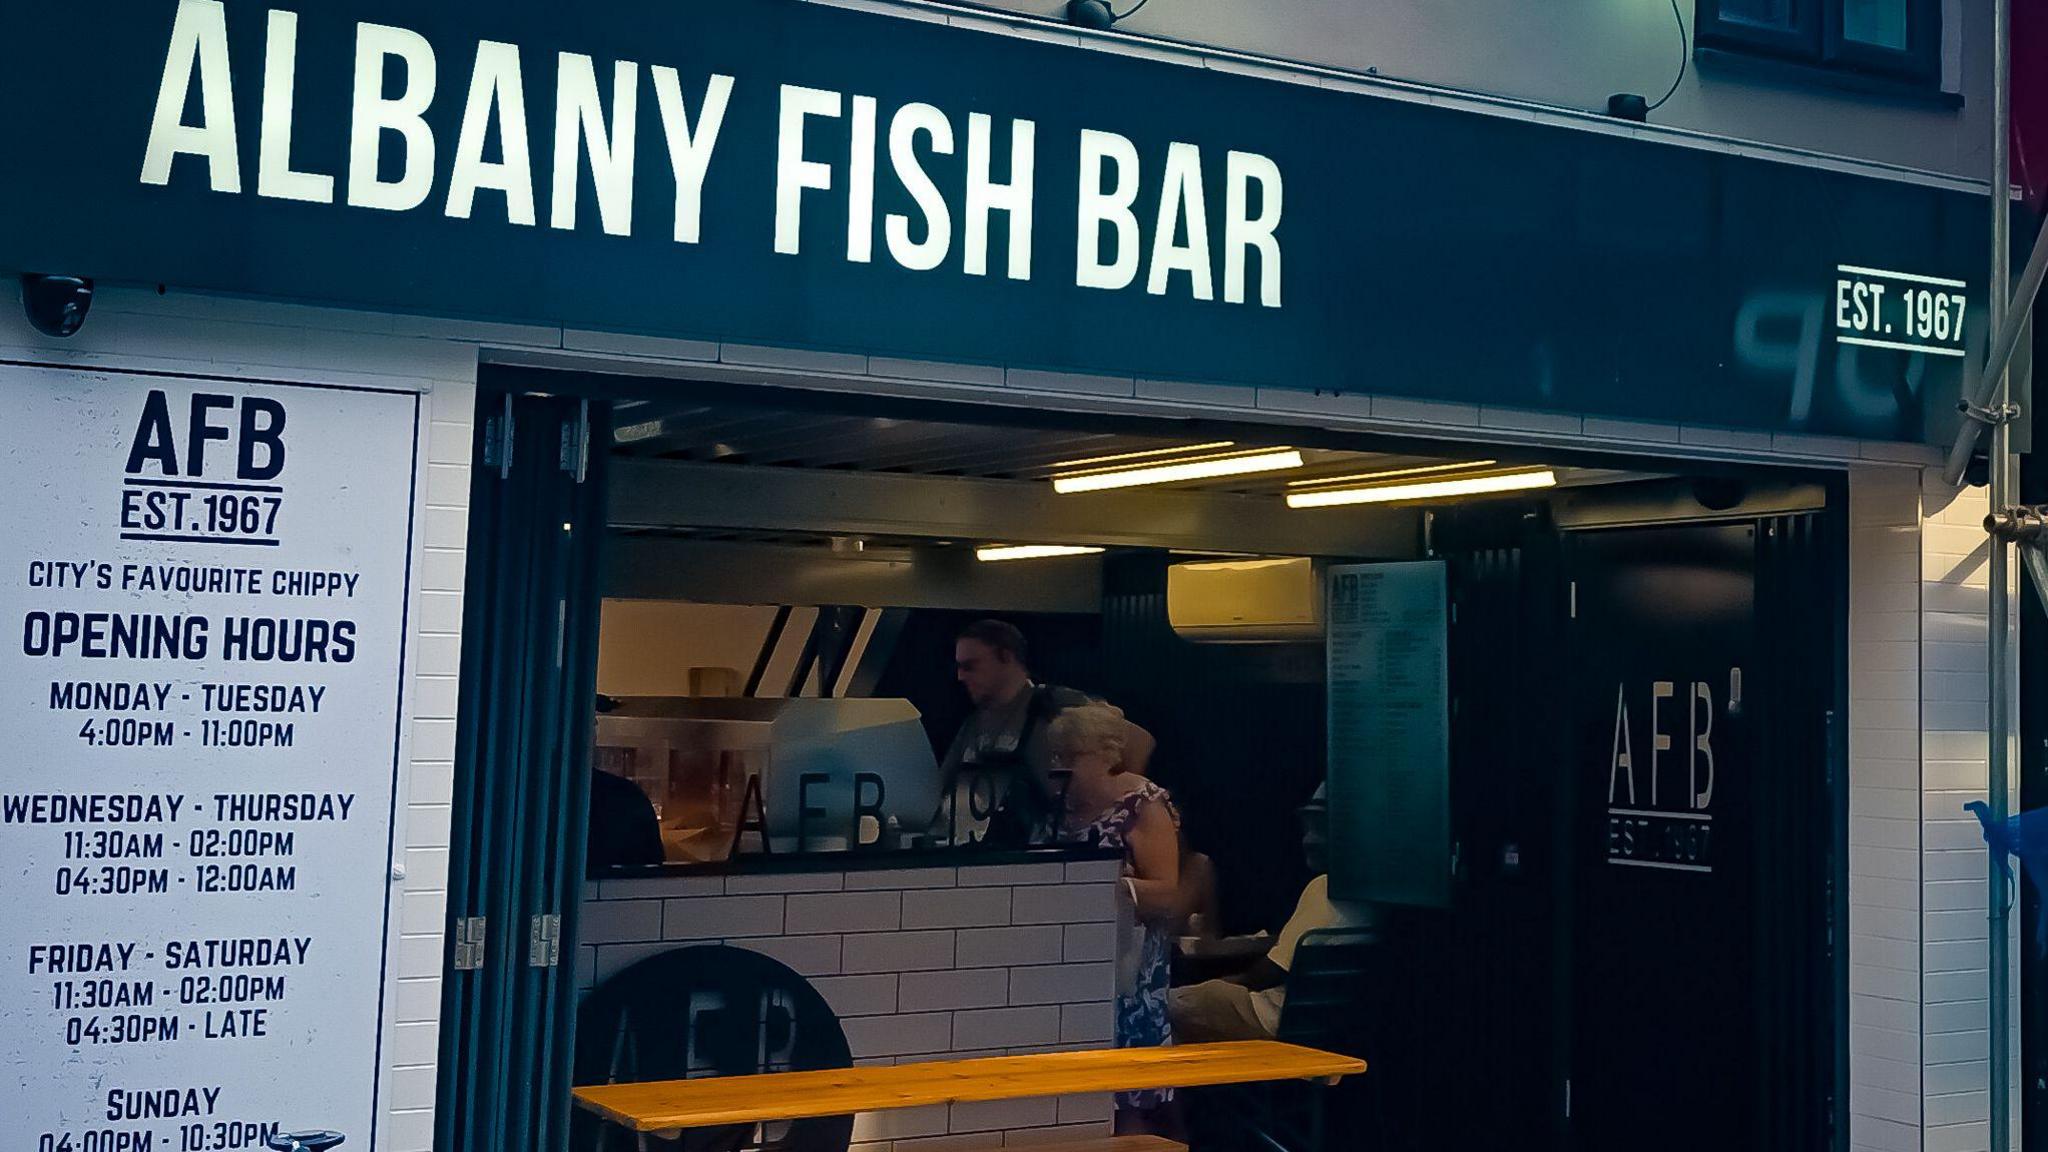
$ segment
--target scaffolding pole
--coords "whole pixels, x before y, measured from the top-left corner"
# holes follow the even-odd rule
[[[2015,418],[2018,412],[2009,405],[2004,409],[1993,410],[1991,394],[1996,382],[2006,374],[2022,337],[2030,328],[2028,319],[2048,271],[2048,227],[2038,228],[2033,246],[2002,324],[1997,325],[1990,340],[1990,351],[1978,380],[1976,393],[1959,406],[1966,418],[1949,452],[1943,476],[1951,486],[1960,485],[1983,430],[2003,419]]]
[[[1988,672],[1989,676],[1987,799],[1994,827],[2002,826],[2008,815],[2017,690],[2017,654],[2010,625],[2015,570],[2012,544],[1996,534],[1989,536]],[[1989,862],[1987,889],[1988,1104],[1991,1152],[2010,1152],[2011,1142],[2010,892],[2005,860],[1999,855]],[[2005,327],[2010,303],[2010,160],[2011,0],[1993,0],[1993,139],[1990,190],[1991,223],[1988,328],[1996,335]],[[2009,358],[1985,366],[1993,375],[1986,408],[1995,415],[1989,449],[1989,504],[1994,515],[2016,506],[2016,467],[2012,450]]]

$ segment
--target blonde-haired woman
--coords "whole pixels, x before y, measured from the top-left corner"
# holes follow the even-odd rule
[[[1105,703],[1093,702],[1062,710],[1047,730],[1056,770],[1068,775],[1061,829],[1063,837],[1123,852],[1122,884],[1136,915],[1131,938],[1119,949],[1115,1040],[1119,1047],[1163,1045],[1168,1042],[1167,995],[1170,970],[1169,927],[1181,916],[1179,815],[1165,789],[1125,767],[1131,725],[1120,710]],[[1153,1128],[1150,1115],[1173,1097],[1170,1089],[1118,1094],[1119,1131]]]

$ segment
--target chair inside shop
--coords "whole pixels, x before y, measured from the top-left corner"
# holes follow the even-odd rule
[[[1377,1142],[1381,1131],[1378,1081],[1385,1071],[1380,1059],[1389,1025],[1374,970],[1384,956],[1380,933],[1361,927],[1312,930],[1299,940],[1286,982],[1286,993],[1276,1038],[1284,1042],[1367,1059],[1374,1073],[1332,1090],[1329,1100],[1321,1099],[1315,1086],[1280,1082],[1206,1089],[1194,1094],[1199,1103],[1191,1105],[1195,1152],[1254,1149],[1264,1152],[1318,1152],[1362,1140],[1368,1146]],[[1330,1132],[1350,1134],[1348,1139],[1332,1141]]]

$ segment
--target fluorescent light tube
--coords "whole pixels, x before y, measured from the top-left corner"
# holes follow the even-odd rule
[[[1554,471],[1543,470],[1422,482],[1322,491],[1289,493],[1285,499],[1289,507],[1299,509],[1374,503],[1423,500],[1547,488],[1556,484]]]
[[[977,560],[988,562],[1096,554],[1104,551],[1102,547],[1055,545],[1009,545],[1005,546],[984,546],[976,549]]]
[[[1334,476],[1314,477],[1286,482],[1289,488],[1316,488],[1335,487],[1349,483],[1356,487],[1359,482],[1375,482],[1413,476],[1458,472],[1471,472],[1494,466],[1498,461],[1487,459]]]
[[[1056,493],[1071,494],[1145,485],[1150,485],[1299,468],[1305,463],[1298,449],[1281,449],[1266,452],[1152,465],[1142,467],[1054,477],[1052,482]]]
[[[1058,462],[1049,466],[1055,470],[1084,469],[1168,456],[1181,456],[1236,447],[1232,440],[1206,443],[1153,449]]]

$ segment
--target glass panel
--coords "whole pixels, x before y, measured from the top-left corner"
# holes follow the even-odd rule
[[[1848,42],[1902,51],[1908,48],[1908,0],[1843,0],[1843,38]]]
[[[1725,23],[1750,27],[1785,30],[1792,28],[1795,18],[1795,0],[1721,0],[1716,9],[1719,19]]]

